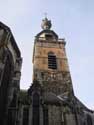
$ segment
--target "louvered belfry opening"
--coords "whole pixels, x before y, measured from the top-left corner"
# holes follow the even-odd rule
[[[56,57],[53,52],[49,52],[51,53],[48,53],[48,68],[51,69],[57,69],[57,64]]]

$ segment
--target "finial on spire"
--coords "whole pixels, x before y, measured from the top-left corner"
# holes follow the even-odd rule
[[[50,29],[52,25],[50,20],[48,20],[47,15],[47,13],[44,13],[45,17],[42,21],[42,22],[41,26],[43,30],[49,30]]]
[[[47,18],[47,12],[44,13],[45,18]]]

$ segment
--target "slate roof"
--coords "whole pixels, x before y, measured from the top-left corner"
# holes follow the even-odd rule
[[[38,37],[42,34],[45,33],[49,33],[53,34],[58,40],[58,35],[52,30],[42,30],[41,32],[36,35],[36,37]]]

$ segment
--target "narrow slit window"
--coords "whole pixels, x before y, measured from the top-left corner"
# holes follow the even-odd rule
[[[92,123],[92,119],[90,115],[88,113],[87,116],[87,125],[94,125]]]
[[[28,125],[29,115],[29,110],[26,106],[23,110],[23,125]]]
[[[55,57],[54,53],[50,52],[49,54],[48,52],[48,68],[53,69],[57,69],[57,65],[56,56]]]

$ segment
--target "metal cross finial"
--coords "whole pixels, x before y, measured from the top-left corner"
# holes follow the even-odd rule
[[[46,19],[47,17],[47,13],[45,11],[44,15]]]

